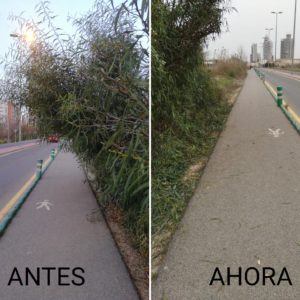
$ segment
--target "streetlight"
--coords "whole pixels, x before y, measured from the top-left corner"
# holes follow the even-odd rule
[[[21,110],[21,106],[19,109],[19,118],[18,122],[19,132],[19,142],[22,141],[22,123]],[[16,38],[20,38],[23,36],[16,33],[12,33],[11,32],[10,37]],[[14,129],[15,135],[15,143],[16,141],[16,129]]]
[[[27,25],[25,29],[21,34],[17,33],[10,33],[10,37],[17,38],[22,41],[24,42],[24,40],[31,49],[32,42],[33,44],[36,39],[36,35],[32,27],[28,25]],[[19,135],[19,141],[23,140],[22,139],[22,107],[20,103],[19,112]]]
[[[31,28],[27,28],[25,32],[23,34],[13,33],[10,34],[10,37],[21,39],[24,39],[29,46],[30,46],[33,41],[34,43],[35,37],[34,31]],[[22,141],[22,108],[20,103],[19,112],[19,119],[18,123],[19,131],[19,142]],[[15,130],[15,136],[16,134],[16,128]]]
[[[34,42],[36,38],[35,33],[32,28],[28,27],[22,34],[15,33],[11,33],[10,36],[10,37],[23,39],[24,42],[24,39],[29,46]]]
[[[280,11],[279,12],[273,11],[270,13],[275,14],[276,14],[276,26],[275,41],[275,63],[276,63],[277,47],[277,29],[278,19],[278,15],[284,13]]]
[[[270,31],[274,30],[272,29],[274,28],[266,28],[264,29],[268,31],[269,38],[270,36]]]
[[[292,64],[294,64],[294,60],[295,44],[295,34],[296,22],[296,18],[297,4],[297,0],[295,0],[295,4],[294,17],[294,21],[293,36],[293,41],[292,56]]]

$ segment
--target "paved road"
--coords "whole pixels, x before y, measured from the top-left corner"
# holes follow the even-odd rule
[[[34,143],[38,141],[39,140],[35,139],[33,140],[28,140],[20,142],[12,143],[10,143],[0,144],[0,149],[9,147],[14,146],[20,146],[25,145],[30,143]]]
[[[125,267],[96,202],[83,173],[72,154],[61,152],[54,161],[13,220],[0,240],[0,300],[7,300],[94,300],[137,300],[138,297]],[[36,276],[37,268],[47,267],[58,268],[71,268],[60,271],[65,277],[61,278],[61,283],[70,285],[59,285],[57,269],[50,272],[50,287],[47,283],[47,271],[40,270],[40,281],[38,287],[30,277],[27,286],[24,275],[26,266]],[[20,286],[19,282],[15,281],[8,287],[9,279],[14,267],[17,267],[24,285]],[[83,280],[72,275],[72,269],[78,267],[84,269],[84,274],[80,271],[74,271],[79,275],[84,277],[85,283],[80,286],[72,285],[72,279],[79,285]],[[49,211],[45,206],[38,208],[44,200],[48,200]]]
[[[228,300],[285,300],[300,299],[300,203],[299,199],[300,185],[300,136],[275,103],[268,91],[252,70],[249,74],[241,93],[231,113],[225,129],[220,138],[208,163],[196,192],[191,200],[178,230],[170,244],[169,249],[153,287],[152,300],[178,300]],[[291,287],[286,280],[278,286],[273,286],[270,280],[264,287],[261,273],[259,283],[254,286],[246,285],[243,274],[242,285],[239,287],[237,278],[232,278],[230,287],[217,281],[210,287],[209,283],[216,267],[219,267],[226,281],[227,266],[231,268],[231,274],[238,274],[238,267],[242,267],[243,272],[251,266],[262,272],[262,267],[272,267],[276,270],[275,283],[278,282],[280,272],[286,267],[293,284]],[[249,277],[252,282],[256,279],[252,270]]]
[[[289,73],[287,73],[270,70],[264,68],[260,68],[260,72],[261,70],[265,75],[265,79],[274,86],[276,91],[276,87],[280,85],[283,86],[283,90],[284,98],[296,113],[300,116],[300,77],[295,78],[291,78]]]
[[[296,70],[281,69],[278,70],[292,75],[300,75],[300,71]]]
[[[18,152],[13,152],[2,155],[0,155],[0,210],[8,201],[23,185],[31,176],[35,172],[37,160],[41,159],[46,160],[49,156],[52,148],[54,148],[58,145],[54,143],[52,144],[48,144],[38,145],[22,150]],[[12,144],[8,145],[0,145],[2,146],[1,150],[14,146],[17,144]],[[22,142],[22,145],[32,143],[32,142]],[[17,145],[20,145],[18,142]]]

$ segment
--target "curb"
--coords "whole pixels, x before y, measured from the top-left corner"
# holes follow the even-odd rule
[[[0,236],[2,236],[7,227],[23,204],[34,188],[37,184],[42,178],[42,177],[58,154],[60,150],[58,146],[54,158],[51,159],[51,155],[48,159],[50,158],[49,162],[45,165],[41,172],[41,176],[40,177],[36,176],[34,180],[21,196],[19,198],[16,203],[12,206],[0,222]]]
[[[285,106],[284,104],[283,104],[279,106],[282,111],[298,132],[300,135],[300,124],[291,114],[287,109],[286,106],[287,105],[288,107],[288,105],[286,101],[283,101],[287,104]],[[277,102],[277,98],[273,94],[269,87],[266,85],[265,80],[265,76],[260,71],[255,68],[254,69],[258,77],[262,80],[264,85],[271,95],[275,101],[276,102]]]
[[[139,276],[134,276],[132,268],[130,267],[130,263],[126,258],[126,256],[122,249],[118,243],[113,229],[109,221],[106,213],[105,210],[98,199],[99,196],[96,190],[97,190],[91,179],[89,175],[90,174],[92,173],[88,168],[86,164],[81,164],[82,169],[85,175],[86,179],[93,194],[95,198],[96,202],[103,217],[106,225],[109,231],[115,245],[123,262],[128,273],[132,283],[136,291],[138,296],[140,300],[144,299],[142,295],[143,295],[143,293],[140,289],[140,285],[138,283]]]
[[[293,125],[295,127],[299,134],[300,134],[300,125],[293,117],[284,106],[283,104],[280,108],[281,108],[281,109]]]
[[[39,179],[35,179],[33,183],[31,185],[23,194],[19,199],[15,205],[13,206],[5,216],[0,223],[0,236],[2,236],[5,230],[8,226],[11,221],[14,217],[25,201],[29,195],[36,185],[38,183]]]

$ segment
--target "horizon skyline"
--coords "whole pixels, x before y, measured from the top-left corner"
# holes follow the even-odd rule
[[[262,3],[257,0],[251,0],[242,1],[232,0],[230,5],[238,11],[234,11],[224,16],[228,24],[228,28],[224,25],[221,34],[214,39],[214,42],[211,38],[205,50],[209,52],[209,56],[211,59],[214,55],[215,51],[220,53],[224,48],[229,56],[236,54],[241,46],[242,46],[249,62],[251,50],[251,45],[255,42],[258,46],[258,50],[261,54],[261,46],[263,38],[269,35],[271,40],[275,47],[275,17],[270,11],[282,11],[278,19],[277,50],[280,49],[281,40],[285,38],[287,34],[291,34],[293,39],[294,5],[294,0],[282,1],[284,0],[266,0]],[[295,54],[295,59],[300,59],[300,30],[297,31],[297,23],[296,25]],[[298,25],[300,21],[299,10],[299,6],[297,9],[297,21]],[[273,28],[270,34],[266,31],[271,28]],[[280,51],[277,52],[277,58],[279,58]]]

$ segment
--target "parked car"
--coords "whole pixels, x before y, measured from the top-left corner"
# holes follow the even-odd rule
[[[52,143],[58,143],[59,142],[59,138],[58,135],[54,135],[56,134],[52,135],[49,135],[47,138],[47,142]]]

